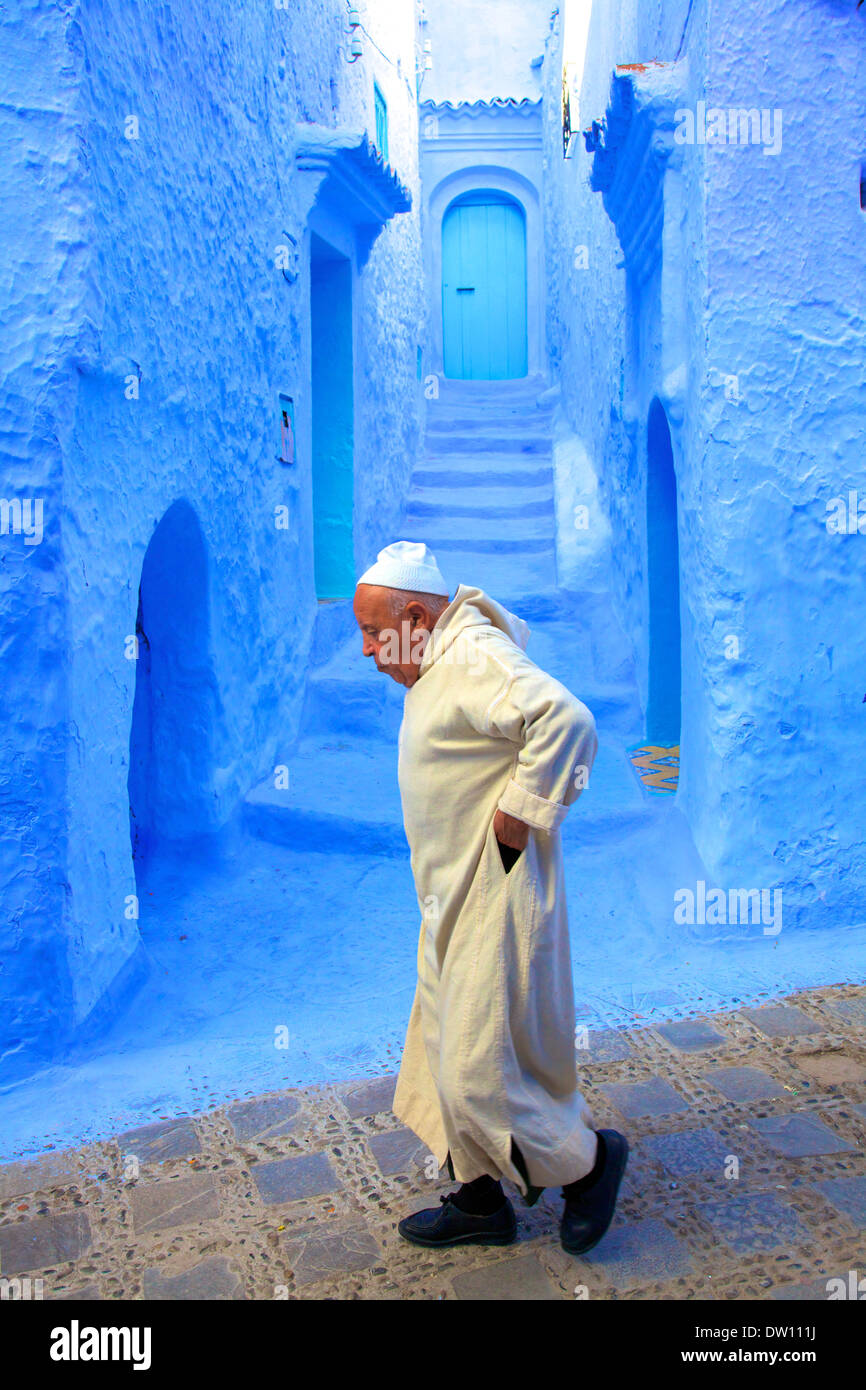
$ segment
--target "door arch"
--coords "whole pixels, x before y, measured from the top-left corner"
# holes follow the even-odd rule
[[[647,432],[647,572],[649,611],[649,654],[647,720],[647,738],[650,743],[668,747],[679,745],[681,721],[681,644],[677,488],[670,431],[665,411],[658,399],[654,399],[649,410]]]
[[[444,371],[445,377],[480,380],[514,379],[527,375],[527,280],[525,212],[517,199],[496,189],[475,189],[456,198],[447,208],[442,225],[442,294]]]
[[[130,735],[128,784],[131,848],[137,878],[161,842],[187,839],[214,830],[213,755],[213,727],[217,693],[210,653],[207,550],[193,506],[181,498],[166,511],[149,542],[142,567],[136,624],[137,650],[135,691]]]

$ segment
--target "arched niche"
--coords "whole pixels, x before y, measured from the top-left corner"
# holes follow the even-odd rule
[[[187,840],[214,830],[213,733],[217,691],[210,650],[209,567],[205,540],[195,510],[185,498],[171,505],[157,525],[145,553],[140,580],[136,626],[138,649],[131,729],[128,783],[131,847],[137,878],[162,844]]]

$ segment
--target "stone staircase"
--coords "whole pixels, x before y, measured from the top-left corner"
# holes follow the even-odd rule
[[[605,736],[593,776],[593,793],[581,815],[579,833],[584,842],[643,827],[648,805],[622,753],[622,741],[638,732],[640,713],[633,681],[609,685],[604,657],[597,657],[598,596],[563,594],[556,583],[556,529],[551,408],[544,404],[544,380],[531,378],[516,382],[443,382],[439,399],[429,402],[424,447],[411,478],[399,539],[424,540],[433,550],[453,593],[459,582],[480,587],[530,623],[529,655],[587,702]],[[396,772],[396,743],[405,692],[364,658],[349,602],[320,606],[298,742],[287,758],[291,786],[280,791],[269,777],[247,796],[243,815],[248,829],[261,838],[306,850],[406,856]],[[564,836],[575,833],[571,818],[566,818]]]
[[[514,382],[479,382],[443,381],[438,399],[428,402],[425,450],[415,469],[407,502],[402,534],[407,540],[425,540],[437,556],[445,577],[454,585],[464,581],[485,589],[509,607],[550,594],[556,588],[555,516],[550,408],[536,404],[546,385],[539,377]]]

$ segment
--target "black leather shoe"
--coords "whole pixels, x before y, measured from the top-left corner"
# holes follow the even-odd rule
[[[566,1203],[560,1227],[561,1243],[566,1252],[577,1255],[586,1252],[598,1243],[607,1231],[614,1213],[619,1187],[626,1167],[629,1149],[626,1137],[617,1131],[605,1129],[600,1131],[605,1144],[605,1161],[600,1175],[593,1185],[578,1197]]]
[[[409,1242],[428,1247],[441,1247],[471,1243],[502,1245],[512,1243],[516,1237],[516,1221],[513,1208],[507,1197],[495,1214],[483,1216],[465,1213],[453,1203],[453,1193],[440,1197],[441,1207],[422,1210],[401,1220],[398,1225],[399,1234]]]

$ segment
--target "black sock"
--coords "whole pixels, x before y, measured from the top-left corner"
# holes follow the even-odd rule
[[[577,1198],[595,1183],[600,1176],[605,1166],[605,1143],[601,1133],[597,1131],[598,1147],[595,1163],[593,1169],[581,1179],[563,1186],[562,1191],[563,1196],[567,1202]]]
[[[463,1213],[481,1216],[492,1215],[501,1207],[505,1199],[500,1182],[486,1174],[477,1179],[463,1184],[453,1198],[454,1203]]]

